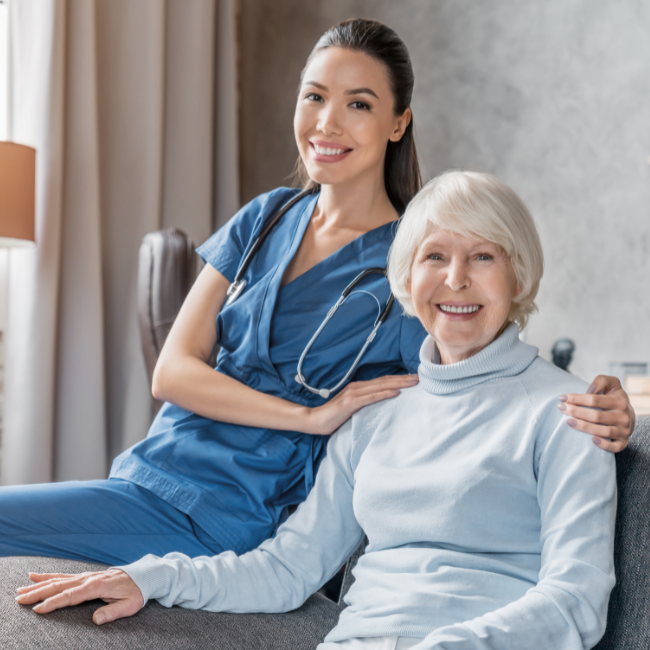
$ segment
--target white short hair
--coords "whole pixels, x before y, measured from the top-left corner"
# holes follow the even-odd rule
[[[400,220],[395,239],[389,252],[388,277],[393,293],[408,315],[415,315],[409,290],[412,264],[417,250],[426,237],[437,228],[474,239],[484,239],[501,247],[511,262],[520,292],[513,300],[508,321],[517,322],[521,330],[525,327],[529,316],[536,310],[535,299],[543,273],[543,253],[539,236],[533,218],[524,203],[510,187],[490,174],[464,171],[448,171],[428,182],[412,200]]]

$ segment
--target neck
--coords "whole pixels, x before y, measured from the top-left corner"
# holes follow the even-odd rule
[[[440,341],[436,340],[436,345],[440,358],[440,364],[444,365],[457,363],[473,356],[489,345],[501,336],[510,323],[508,320],[501,327],[494,337],[487,341],[473,347],[469,346],[449,346]]]
[[[351,229],[366,232],[397,219],[398,215],[388,197],[384,182],[382,165],[381,174],[369,175],[365,178],[356,177],[353,181],[334,185],[322,185],[316,212],[314,216],[334,227]]]

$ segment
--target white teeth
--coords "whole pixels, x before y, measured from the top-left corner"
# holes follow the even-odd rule
[[[334,149],[330,148],[322,147],[318,145],[314,144],[314,148],[317,153],[323,155],[339,155],[345,152],[345,149]]]
[[[463,306],[458,306],[439,304],[440,308],[443,312],[452,313],[472,313],[477,312],[481,305]]]

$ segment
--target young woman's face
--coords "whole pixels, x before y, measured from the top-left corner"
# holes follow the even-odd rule
[[[312,59],[305,70],[298,98],[294,120],[294,131],[301,157],[311,178],[318,183],[335,185],[348,182],[364,174],[378,174],[383,179],[383,167],[387,143],[401,138],[410,120],[410,108],[401,116],[394,116],[394,100],[385,66],[368,55],[337,47],[331,47],[320,51]]]
[[[416,314],[427,331],[436,341],[443,363],[454,363],[473,355],[489,344],[496,338],[507,322],[513,299],[519,292],[511,262],[498,245],[481,239],[473,239],[436,228],[422,243],[416,253],[411,269],[410,292]]]

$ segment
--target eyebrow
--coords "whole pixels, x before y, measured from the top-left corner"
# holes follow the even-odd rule
[[[344,94],[348,95],[367,94],[371,95],[378,99],[379,99],[378,95],[371,89],[366,87],[357,88],[346,90]],[[328,89],[326,86],[315,81],[307,81],[302,85],[308,86],[306,85],[313,86],[322,90],[327,91]]]

